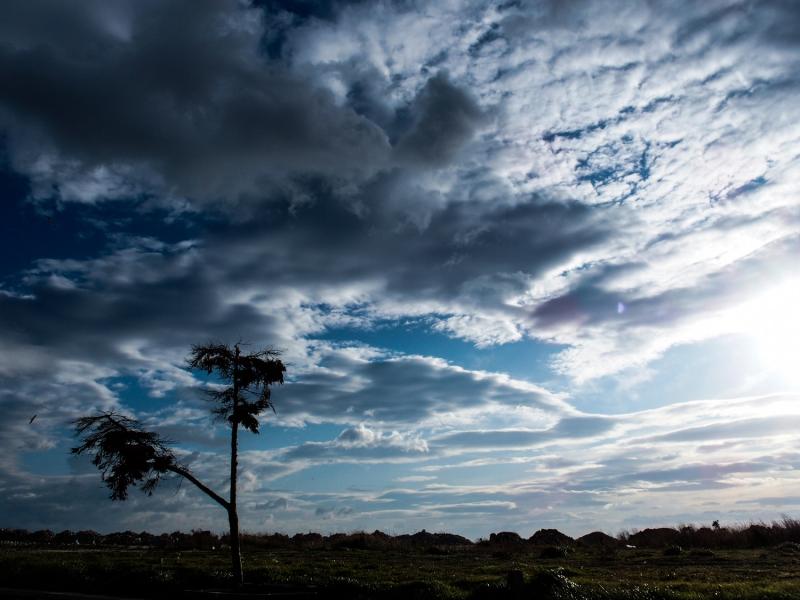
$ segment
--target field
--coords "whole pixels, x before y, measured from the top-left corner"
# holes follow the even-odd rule
[[[433,547],[409,550],[339,548],[250,550],[244,555],[248,594],[327,598],[456,599],[524,598],[591,599],[759,599],[800,598],[800,547],[792,543],[770,548],[691,551],[628,548],[602,549],[578,548],[565,553],[564,548],[512,548],[501,550],[477,545],[457,548]],[[229,567],[227,552],[216,550],[164,550],[137,548],[61,549],[7,546],[0,549],[0,587],[84,592],[143,597],[202,597],[198,590],[226,590]],[[541,554],[562,556],[543,558]]]

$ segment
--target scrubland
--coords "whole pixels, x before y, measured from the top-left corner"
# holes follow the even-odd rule
[[[258,597],[262,595],[324,598],[451,599],[479,600],[492,598],[615,599],[777,599],[800,598],[800,526],[790,518],[778,523],[722,528],[691,527],[648,529],[612,537],[598,532],[574,540],[554,530],[540,530],[527,539],[506,531],[475,542],[454,535],[423,532],[393,537],[377,532],[332,535],[302,534],[291,537],[280,535],[244,535],[246,586],[241,593]],[[23,532],[3,529],[0,533],[0,587],[43,589],[144,597],[200,597],[212,590],[226,590],[230,576],[226,539],[204,531],[160,536],[130,532],[101,536],[92,532]]]

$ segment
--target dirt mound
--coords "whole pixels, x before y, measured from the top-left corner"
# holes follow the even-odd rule
[[[619,541],[615,538],[601,531],[596,531],[585,535],[577,539],[577,542],[590,547],[615,547],[619,545]]]
[[[444,533],[431,533],[424,530],[410,535],[407,534],[398,536],[394,539],[402,544],[405,543],[413,545],[434,546],[445,546],[468,545],[473,544],[470,540],[460,535]]]
[[[524,543],[524,540],[515,532],[500,532],[490,534],[489,543],[493,545],[520,545]]]
[[[627,542],[628,544],[640,547],[660,548],[679,544],[680,533],[676,529],[668,528],[648,528],[629,536]]]
[[[574,543],[574,539],[566,535],[555,529],[540,529],[531,536],[528,540],[531,544],[542,546],[562,546],[569,545]]]
[[[348,534],[335,534],[329,537],[329,542],[332,548],[367,549],[386,549],[390,544],[390,538],[362,532]]]

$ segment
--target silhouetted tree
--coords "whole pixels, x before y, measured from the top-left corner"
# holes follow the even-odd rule
[[[232,566],[235,584],[240,585],[243,581],[237,503],[238,449],[238,430],[240,426],[254,433],[259,433],[258,416],[268,408],[273,408],[270,397],[270,385],[283,382],[285,367],[276,351],[268,349],[249,354],[241,354],[240,345],[208,344],[194,346],[188,359],[188,367],[217,375],[228,386],[208,391],[215,405],[212,412],[231,427],[229,499],[225,499],[202,482],[184,465],[180,464],[170,446],[171,442],[154,432],[146,431],[138,421],[111,411],[78,419],[74,422],[76,435],[82,443],[71,451],[75,454],[89,453],[93,455],[92,462],[101,471],[103,480],[111,490],[111,500],[126,500],[129,486],[137,485],[150,496],[163,476],[168,473],[176,474],[192,483],[226,510],[228,515]]]

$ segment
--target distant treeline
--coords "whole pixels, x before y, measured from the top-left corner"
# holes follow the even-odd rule
[[[755,548],[772,546],[788,542],[800,544],[800,521],[785,516],[781,521],[753,523],[721,527],[715,522],[713,526],[682,525],[675,528],[650,528],[639,531],[625,531],[614,537],[598,531],[574,539],[554,529],[541,529],[527,539],[514,532],[493,533],[487,538],[474,542],[462,536],[446,533],[431,533],[424,530],[416,533],[392,536],[380,531],[330,534],[300,533],[291,536],[279,533],[241,534],[244,547],[252,549],[288,548],[307,549],[413,549],[428,548],[435,549],[476,547],[509,550],[529,547],[553,547],[566,548],[578,546],[611,550],[622,547],[661,548],[680,546],[684,548]],[[228,536],[202,530],[156,534],[128,531],[103,534],[91,530],[54,532],[49,530],[31,530],[2,528],[0,532],[0,545],[48,546],[103,546],[148,547],[183,550],[214,550],[228,545]]]

